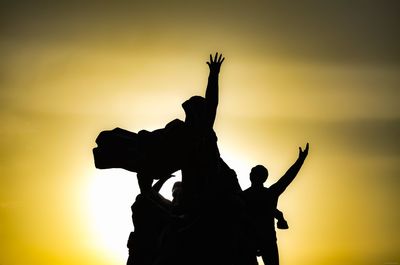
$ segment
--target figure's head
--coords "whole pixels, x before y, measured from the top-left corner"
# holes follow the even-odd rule
[[[197,122],[204,118],[206,103],[205,98],[200,96],[192,96],[191,98],[185,101],[182,105],[183,108],[185,112],[186,116],[185,122],[194,123],[192,122]]]
[[[250,180],[253,186],[254,185],[261,185],[267,180],[268,176],[268,171],[265,167],[261,165],[257,165],[251,169],[250,176]]]
[[[175,182],[172,188],[172,194],[173,198],[177,198],[181,193],[182,189],[182,182],[180,181],[176,181],[178,182]]]

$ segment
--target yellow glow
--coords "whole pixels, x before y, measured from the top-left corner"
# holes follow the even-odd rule
[[[157,129],[176,118],[185,118],[180,104],[192,95],[204,95],[208,71],[206,61],[210,52],[222,52],[226,57],[220,76],[220,102],[215,126],[221,155],[236,172],[243,189],[249,186],[248,173],[254,164],[265,164],[271,175],[266,185],[274,183],[296,159],[298,146],[310,141],[310,155],[298,177],[282,196],[278,205],[287,217],[291,229],[277,232],[282,264],[370,265],[400,262],[400,213],[398,209],[399,173],[399,93],[400,81],[398,57],[398,8],[387,2],[352,3],[313,1],[286,4],[266,1],[151,1],[80,3],[59,0],[46,3],[34,1],[2,3],[2,20],[0,42],[0,265],[62,265],[66,264],[109,265],[124,264],[127,255],[126,240],[132,228],[130,207],[138,192],[135,175],[121,170],[95,170],[91,151],[99,131],[120,127],[132,131]],[[162,194],[170,199],[172,180],[162,190]]]
[[[88,204],[87,211],[90,213],[87,221],[91,228],[93,237],[104,251],[111,254],[113,258],[123,261],[127,259],[127,248],[125,248],[128,236],[133,229],[131,218],[130,206],[138,193],[136,182],[136,174],[122,170],[114,169],[109,170],[97,171],[95,175],[91,177],[91,181],[88,192]]]
[[[130,232],[134,230],[132,223],[130,206],[135,201],[135,197],[139,194],[139,191],[136,179],[136,174],[134,173],[119,169],[109,169],[107,170],[97,170],[90,179],[88,186],[87,196],[87,206],[85,210],[89,213],[86,222],[91,231],[91,235],[100,249],[109,255],[113,259],[125,262],[127,258],[128,251],[126,247],[127,240]],[[166,199],[172,199],[171,191],[173,183],[181,179],[180,172],[176,172],[171,180],[166,182],[163,186],[160,192]]]

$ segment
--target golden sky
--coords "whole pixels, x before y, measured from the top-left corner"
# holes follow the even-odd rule
[[[209,53],[222,52],[226,58],[220,74],[220,103],[215,126],[222,156],[238,173],[243,188],[249,187],[248,173],[254,164],[264,164],[270,171],[269,185],[278,179],[296,159],[299,146],[310,141],[310,154],[298,177],[281,197],[279,207],[286,216],[291,229],[277,232],[282,264],[367,265],[400,263],[399,197],[400,129],[400,4],[396,1],[226,1],[151,1],[92,1],[84,3],[56,1],[44,2],[3,1],[0,6],[0,264],[9,265],[85,264],[108,265],[124,264],[127,254],[126,239],[132,229],[130,207],[138,193],[135,174],[119,170],[98,170],[94,168],[91,150],[100,131],[118,126],[132,131],[158,129],[174,118],[185,118],[180,104],[192,95],[204,95],[208,72],[207,61]],[[172,180],[161,191],[169,197]]]

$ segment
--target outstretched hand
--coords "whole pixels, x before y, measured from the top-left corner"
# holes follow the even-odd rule
[[[301,147],[299,147],[299,158],[303,159],[303,160],[307,157],[309,149],[309,143],[307,143],[305,148],[303,151]]]
[[[176,176],[172,174],[168,174],[163,176],[159,179],[166,179],[167,180],[173,177],[174,177]]]
[[[218,74],[220,72],[220,68],[225,58],[221,56],[223,55],[221,53],[218,58],[218,53],[216,53],[214,59],[213,58],[211,54],[210,55],[210,61],[208,62],[207,63],[210,69],[210,73]]]

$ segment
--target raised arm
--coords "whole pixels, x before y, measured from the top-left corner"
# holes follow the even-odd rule
[[[206,90],[205,97],[207,104],[207,113],[208,117],[207,118],[210,123],[211,128],[212,128],[215,120],[216,114],[219,98],[219,92],[218,79],[221,65],[225,58],[220,54],[218,58],[218,53],[216,53],[214,59],[210,53],[210,61],[207,63],[209,67],[210,71],[208,79],[208,82]]]
[[[297,160],[280,179],[274,184],[270,187],[270,190],[275,192],[278,196],[279,195],[284,192],[284,191],[287,187],[294,179],[301,168],[308,154],[309,146],[308,142],[306,146],[306,147],[303,151],[301,147],[299,147],[299,155]]]
[[[169,212],[171,207],[171,201],[168,200],[163,197],[159,192],[164,183],[170,178],[174,176],[172,175],[168,175],[160,177],[160,178],[152,187],[152,183],[153,179],[148,175],[142,173],[138,173],[137,176],[138,181],[141,193],[141,195],[147,199],[151,202],[162,211]]]
[[[160,190],[166,181],[172,177],[174,177],[174,175],[166,175],[168,176],[164,176],[159,179],[152,187],[152,188],[155,192],[159,193]]]

